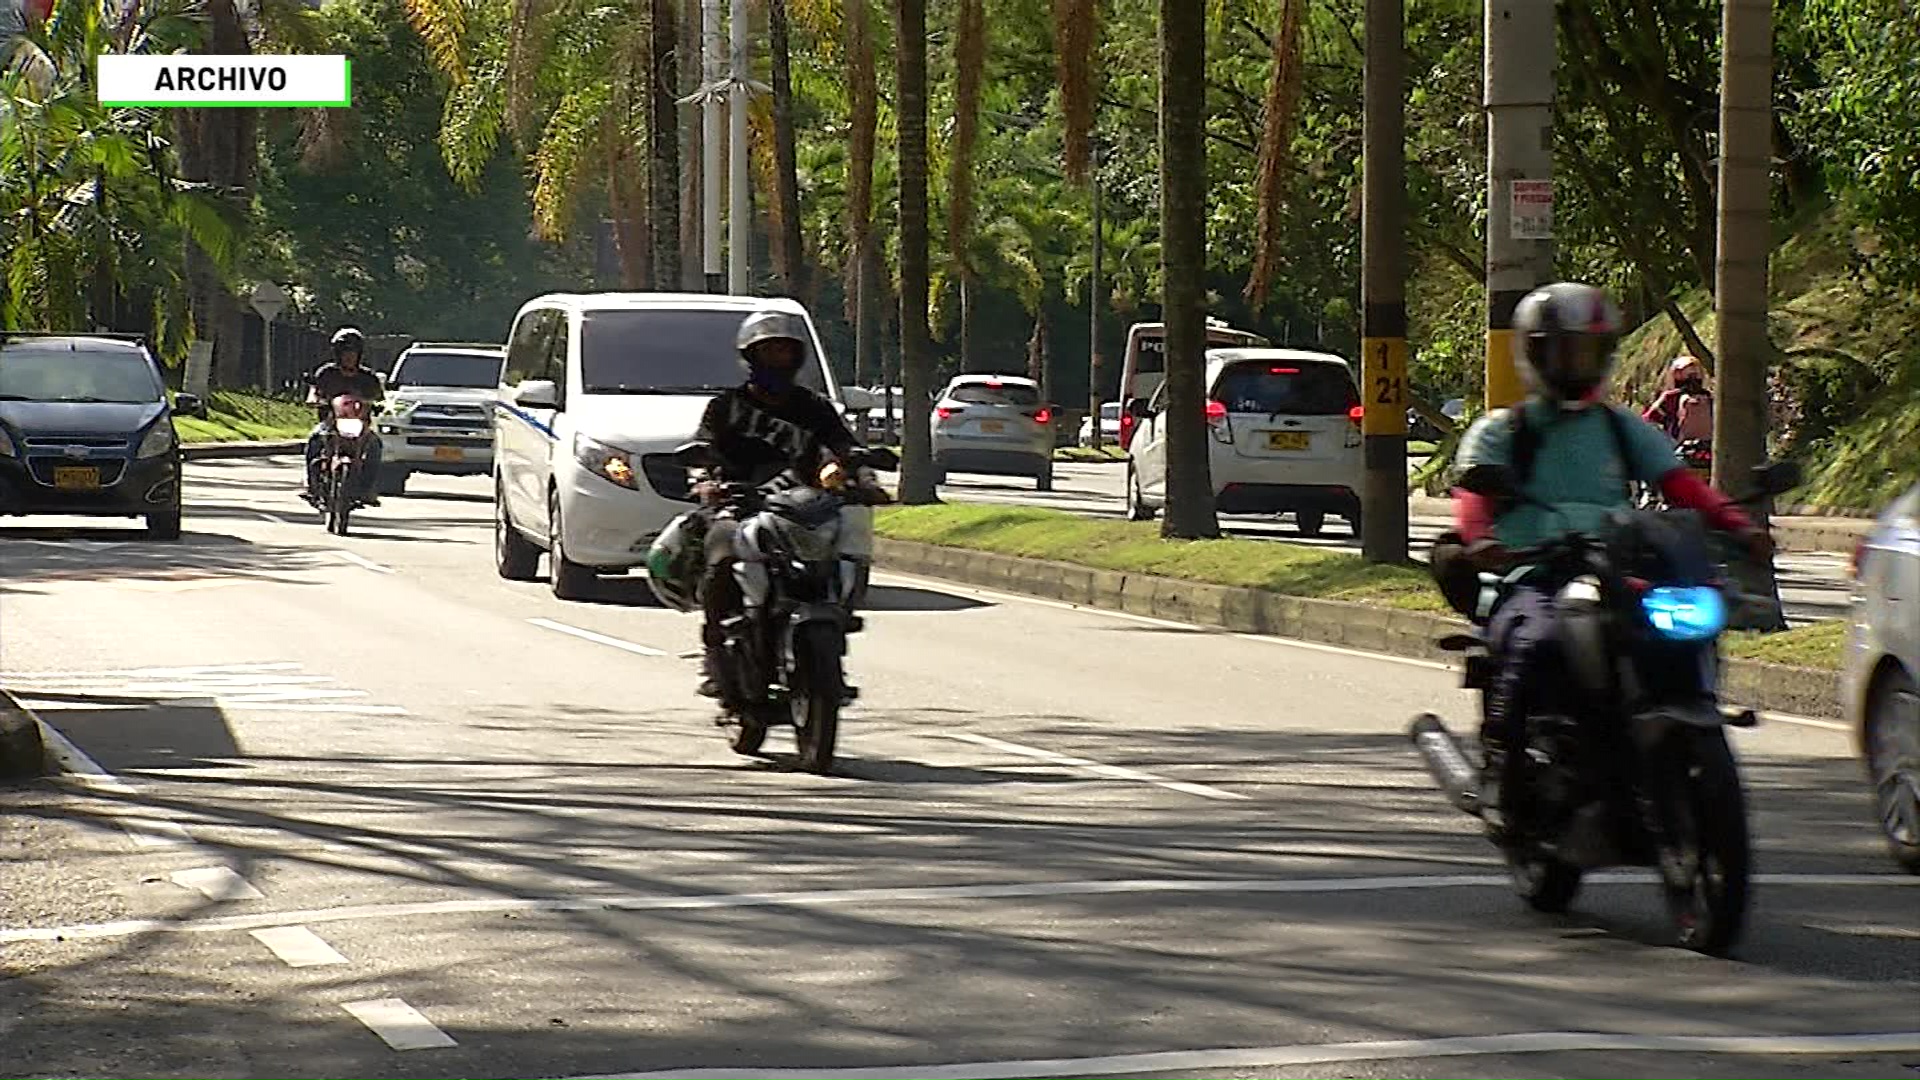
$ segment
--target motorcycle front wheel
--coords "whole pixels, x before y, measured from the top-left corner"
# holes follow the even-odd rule
[[[1515,892],[1535,910],[1556,915],[1565,912],[1581,887],[1583,874],[1581,869],[1542,852],[1529,843],[1508,847],[1505,853]]]
[[[1733,756],[1722,729],[1688,729],[1675,732],[1659,749],[1651,767],[1656,770],[1651,790],[1659,833],[1655,841],[1665,896],[1679,946],[1711,955],[1723,955],[1741,937],[1749,900],[1751,852],[1742,785]]]
[[[828,622],[804,624],[795,630],[792,648],[793,677],[789,704],[801,769],[818,774],[827,774],[833,766],[839,714],[845,689],[842,661],[845,645],[844,632]]]
[[[352,508],[351,470],[337,467],[333,472],[327,502],[327,530],[335,535],[346,536],[349,532],[349,520]]]

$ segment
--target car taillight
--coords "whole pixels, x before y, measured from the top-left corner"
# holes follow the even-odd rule
[[[1852,553],[1851,566],[1852,575],[1856,581],[1860,578],[1869,550],[1869,540],[1866,536],[1858,539]]]
[[[1130,445],[1130,441],[1133,434],[1136,422],[1136,418],[1129,413],[1123,413],[1119,420],[1118,436],[1121,449],[1127,449]]]
[[[1357,425],[1362,423],[1364,416],[1364,406],[1356,405],[1349,409],[1348,415],[1351,422]]]
[[[937,418],[944,420],[953,417],[963,410],[946,407],[937,407],[936,412]]]
[[[1223,402],[1209,400],[1206,404],[1206,419],[1209,424],[1218,424],[1223,422],[1227,419],[1228,411]]]
[[[1042,407],[1032,414],[1032,419],[1037,423],[1044,425],[1050,423],[1052,418],[1052,413],[1050,408]]]
[[[1294,367],[1286,367],[1277,366],[1269,368],[1269,373],[1276,375],[1292,375],[1299,374],[1299,369]]]

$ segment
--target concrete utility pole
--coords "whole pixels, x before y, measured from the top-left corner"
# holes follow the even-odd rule
[[[730,18],[731,64],[728,106],[730,130],[729,184],[730,190],[727,233],[728,249],[728,291],[735,295],[746,295],[750,290],[751,212],[748,130],[748,111],[751,89],[748,0],[732,0]]]
[[[1408,558],[1409,507],[1407,484],[1407,447],[1408,353],[1405,293],[1405,105],[1404,0],[1366,0],[1365,21],[1362,316],[1364,481],[1361,530],[1363,556],[1372,563],[1405,563]]]
[[[725,291],[722,251],[722,204],[720,174],[722,158],[722,103],[718,95],[725,73],[722,60],[721,0],[702,0],[702,25],[703,81],[701,98],[703,167],[702,200],[704,246],[703,259],[707,291],[716,293]]]
[[[1488,409],[1513,405],[1526,394],[1513,361],[1511,328],[1514,309],[1525,294],[1553,279],[1552,113],[1556,86],[1557,44],[1554,0],[1487,0],[1485,11],[1485,97],[1488,120],[1488,199],[1487,250],[1488,327],[1485,392]]]
[[[1714,441],[1714,479],[1720,488],[1740,496],[1752,487],[1751,470],[1767,457],[1767,380],[1773,351],[1767,328],[1770,285],[1772,174],[1772,87],[1773,13],[1771,0],[1724,0],[1721,98],[1719,128],[1716,314],[1717,383]],[[1773,598],[1772,610],[1744,612],[1735,624],[1745,629],[1786,630],[1772,566],[1742,560],[1734,567],[1746,591]],[[1766,521],[1767,507],[1758,507],[1759,524]]]

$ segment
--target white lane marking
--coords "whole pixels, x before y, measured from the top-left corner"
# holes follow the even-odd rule
[[[1143,782],[1188,794],[1220,800],[1244,801],[1250,799],[1247,795],[1205,785],[1175,781],[1153,774],[1128,768],[1115,766],[975,734],[947,732],[940,733],[942,737],[969,742],[1017,755],[1041,760],[1110,778]]]
[[[670,655],[665,651],[543,618],[531,618],[526,620],[533,625],[644,656],[662,657]]]
[[[69,781],[79,786],[130,796],[136,792],[134,785],[108,771],[57,730],[35,716],[48,752]],[[191,846],[194,842],[185,828],[174,821],[124,814],[110,815],[137,847]]]
[[[1774,712],[1759,712],[1759,716],[1763,721],[1784,723],[1852,735],[1855,729],[1849,724],[1828,720],[1817,719],[1798,715]]]
[[[335,550],[333,554],[346,561],[371,571],[384,574],[393,574],[398,573],[394,569],[372,561],[351,551],[341,550]]]
[[[1047,607],[1160,627],[1223,635],[1260,643],[1384,661],[1442,671],[1455,671],[1455,666],[1447,663],[1274,636],[1250,634],[1084,605],[990,590],[939,579],[888,572],[874,575],[877,581],[891,579],[961,595],[969,595]]]
[[[1186,894],[1333,894],[1461,888],[1509,888],[1512,879],[1504,874],[1300,879],[1150,879],[1041,882],[674,896],[614,896],[559,898],[495,898],[361,905],[179,920],[149,919],[50,927],[0,928],[0,943],[68,939],[100,940],[152,933],[222,933],[277,926],[453,914],[487,914],[519,911],[557,913],[610,911],[699,910],[752,907],[809,906],[1149,893]],[[1779,886],[1920,887],[1920,876],[1900,874],[1812,874],[1778,873],[1754,875],[1755,883]],[[1595,875],[1587,880],[1595,884],[1651,884],[1656,876],[1638,872]]]
[[[415,1009],[399,997],[346,1003],[340,1007],[359,1020],[392,1048],[399,1051],[451,1047],[457,1045],[455,1041]]]
[[[230,700],[222,698],[221,703],[227,711],[276,712],[336,713],[393,716],[410,715],[409,710],[401,706],[339,703],[318,704],[310,703],[283,703],[259,702],[248,699]]]
[[[60,681],[79,679],[202,677],[230,676],[263,672],[296,670],[300,664],[293,662],[275,662],[184,667],[152,667],[84,672],[54,671],[24,671],[0,672],[0,680],[41,679]]]
[[[271,523],[283,525],[290,524],[287,520],[277,515],[263,511],[254,511],[259,517]]]
[[[1753,1054],[1816,1054],[1905,1052],[1920,1049],[1920,1031],[1908,1032],[1823,1035],[1665,1035],[1589,1032],[1540,1032],[1345,1043],[1185,1051],[940,1065],[898,1065],[881,1067],[807,1070],[751,1068],[673,1070],[578,1077],[572,1080],[698,1080],[751,1077],[767,1080],[877,1080],[905,1076],[937,1080],[1016,1080],[1080,1076],[1132,1075],[1163,1072],[1188,1073],[1204,1070],[1250,1070],[1343,1062],[1551,1052],[1655,1052]]]
[[[346,958],[306,926],[287,926],[252,930],[250,935],[263,944],[285,963],[294,968],[346,964]]]
[[[254,900],[266,899],[264,894],[230,867],[218,866],[174,871],[168,878],[180,887],[199,892],[208,899],[219,901]]]

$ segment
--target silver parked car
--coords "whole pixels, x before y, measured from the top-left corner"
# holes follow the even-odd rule
[[[1856,552],[1851,624],[1842,680],[1842,704],[1858,735],[1875,796],[1876,811],[1894,859],[1909,872],[1920,874],[1920,486],[1918,482],[1883,513]]]
[[[1032,379],[1010,375],[971,374],[955,377],[936,399],[932,427],[932,448],[940,481],[953,471],[1031,477],[1040,491],[1051,491],[1054,480],[1052,410],[1041,398],[1039,385]]]

